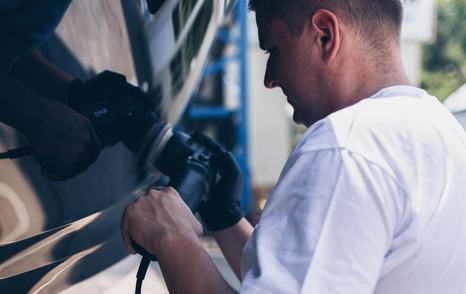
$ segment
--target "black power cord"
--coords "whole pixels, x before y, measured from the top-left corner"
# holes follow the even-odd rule
[[[138,269],[136,277],[137,277],[135,293],[137,294],[141,294],[141,290],[143,281],[145,277],[148,267],[151,261],[151,258],[147,256],[143,256],[140,264]]]
[[[137,294],[141,294],[141,290],[143,281],[145,277],[148,267],[151,261],[157,261],[157,259],[155,255],[149,253],[141,246],[132,240],[131,241],[132,246],[136,251],[136,252],[143,256],[137,272],[136,279],[137,277],[135,293]]]
[[[0,153],[0,160],[3,159],[13,159],[30,155],[32,155],[32,148],[29,146],[25,146],[15,149],[9,150],[5,152]]]

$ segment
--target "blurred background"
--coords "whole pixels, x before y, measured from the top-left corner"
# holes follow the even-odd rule
[[[288,155],[305,130],[292,122],[292,109],[279,89],[270,90],[262,86],[267,57],[259,48],[254,13],[247,13],[247,0],[228,1],[212,0],[168,0],[155,15],[149,15],[145,1],[129,0],[74,0],[55,33],[41,49],[47,58],[75,77],[88,78],[103,70],[108,69],[125,74],[129,81],[147,91],[161,105],[160,114],[178,129],[186,131],[201,131],[217,140],[234,153],[242,169],[245,186],[241,198],[243,209],[251,223],[256,224],[268,195],[277,180]],[[76,293],[84,291],[91,293],[132,293],[139,257],[128,256],[120,241],[118,224],[122,209],[144,184],[136,175],[137,157],[120,144],[104,151],[97,162],[85,173],[61,184],[45,180],[33,158],[0,162],[0,286],[1,293]],[[401,42],[403,63],[412,82],[438,97],[465,127],[466,119],[466,0],[404,0],[405,11]],[[207,234],[203,239],[209,253],[222,273],[235,288],[239,284],[227,265],[214,241]],[[25,144],[21,134],[3,124],[0,129],[0,149],[6,150]],[[167,293],[158,266],[153,263],[143,286],[148,293]]]

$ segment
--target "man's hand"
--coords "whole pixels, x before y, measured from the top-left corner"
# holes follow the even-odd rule
[[[121,230],[124,244],[132,254],[137,253],[132,246],[131,240],[135,241],[149,253],[154,254],[157,258],[168,289],[170,293],[234,293],[233,289],[225,282],[202,245],[198,237],[202,232],[202,226],[194,217],[189,209],[182,200],[174,188],[152,188],[145,195],[140,197],[126,208],[123,214],[121,224]]]
[[[124,243],[128,250],[134,255],[136,252],[131,243],[131,239],[141,246],[148,252],[157,256],[158,251],[173,246],[179,246],[183,243],[187,243],[198,244],[200,241],[198,237],[202,234],[202,225],[195,218],[175,189],[168,187],[166,188],[151,188],[145,195],[140,197],[126,208],[123,214],[121,222],[121,232]]]
[[[209,138],[199,133],[195,133],[192,138],[207,147],[213,154],[212,159],[214,164],[217,168],[222,179],[214,186],[210,192],[210,197],[206,203],[202,204],[199,210],[202,220],[206,223],[207,227],[210,231],[219,231],[230,227],[237,223],[243,216],[239,199],[242,189],[242,178],[241,171],[237,163],[232,154]]]
[[[45,175],[50,179],[55,180],[65,180],[74,176],[86,170],[97,158],[101,149],[100,143],[95,133],[89,120],[69,107],[62,103],[51,99],[45,99],[37,98],[32,105],[24,105],[25,108],[34,108],[27,112],[31,113],[21,129],[20,129],[27,138],[32,148],[35,155],[42,167]]]

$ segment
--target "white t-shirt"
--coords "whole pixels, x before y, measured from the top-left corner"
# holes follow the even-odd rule
[[[420,89],[406,86],[396,86],[381,90],[373,96],[332,114],[311,126],[291,154],[273,191],[266,204],[260,222],[244,249],[242,264],[243,279],[241,293],[314,293],[323,294],[356,293],[399,294],[414,293],[427,294],[434,293],[445,294],[466,293],[466,134],[454,118],[436,99]]]

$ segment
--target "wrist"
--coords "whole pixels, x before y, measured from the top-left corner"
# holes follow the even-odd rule
[[[179,234],[171,232],[167,232],[155,239],[151,242],[151,246],[152,252],[154,252],[157,257],[162,253],[170,254],[171,252],[189,250],[196,247],[202,247],[203,249],[202,243],[198,236],[194,235],[189,235]]]
[[[202,219],[206,225],[209,231],[214,232],[226,229],[238,223],[244,216],[243,212],[239,206],[236,206],[229,209],[222,210],[218,209],[208,209],[208,208],[200,210],[200,214]]]

